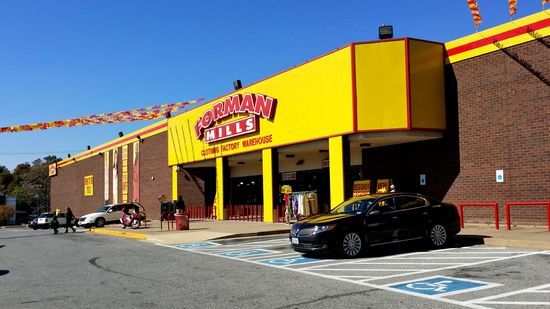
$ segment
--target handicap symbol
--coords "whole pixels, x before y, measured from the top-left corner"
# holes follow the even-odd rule
[[[440,276],[433,276],[435,277],[422,278],[412,281],[391,284],[386,286],[394,289],[426,295],[446,295],[462,293],[470,291],[492,287],[497,285],[479,281]]]
[[[453,283],[453,281],[449,280],[442,280],[442,281],[430,283],[431,282],[416,282],[407,284],[406,287],[411,289],[418,290],[422,290],[440,292],[446,292],[447,289],[449,284]]]

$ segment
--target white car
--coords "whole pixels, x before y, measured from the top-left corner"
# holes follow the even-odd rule
[[[144,207],[137,203],[125,203],[123,204],[118,204],[106,205],[98,208],[95,212],[81,216],[78,222],[78,225],[86,228],[94,226],[99,227],[103,227],[105,224],[114,222],[118,223],[121,216],[123,207],[126,207],[127,211],[133,209],[145,219],[145,212]]]
[[[50,226],[54,213],[52,212],[44,212],[46,213],[41,213],[37,219],[36,224],[33,228],[35,230],[39,228],[44,229],[48,229]],[[66,223],[65,213],[60,213],[58,217],[59,226],[61,227],[65,225]]]

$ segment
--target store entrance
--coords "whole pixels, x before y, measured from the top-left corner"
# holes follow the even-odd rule
[[[322,169],[280,173],[281,180],[280,185],[282,186],[287,185],[291,186],[293,193],[302,192],[315,192],[317,197],[318,210],[321,214],[330,210],[330,176],[328,167]],[[281,194],[280,204],[284,206],[284,198]]]
[[[231,202],[231,204],[238,205],[263,205],[263,182],[261,174],[256,176],[251,176],[231,178],[230,182],[230,186],[229,199]]]

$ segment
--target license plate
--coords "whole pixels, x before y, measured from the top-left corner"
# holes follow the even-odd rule
[[[298,238],[293,237],[292,239],[291,237],[291,243],[294,244],[299,244],[299,242]]]

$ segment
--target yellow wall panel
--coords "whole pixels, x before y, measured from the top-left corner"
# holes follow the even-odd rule
[[[423,41],[409,40],[410,93],[411,117],[411,127],[415,129],[445,129],[445,99],[444,68],[443,45]]]
[[[331,203],[330,208],[332,209],[344,201],[345,199],[344,159],[344,149],[343,151],[344,144],[342,136],[337,136],[329,139],[330,175],[330,197]]]
[[[355,48],[356,70],[357,114],[357,120],[358,130],[382,130],[408,128],[407,111],[406,56],[404,40],[393,41],[357,44]]]
[[[168,125],[169,153],[169,165],[193,162],[224,156],[253,151],[348,133],[353,130],[353,110],[351,60],[351,47],[349,46],[262,81],[169,119]],[[272,121],[257,116],[259,123],[259,132],[212,143],[207,143],[196,138],[194,127],[196,122],[208,109],[212,109],[214,104],[236,94],[248,94],[246,93],[266,95],[276,100],[276,109]],[[222,125],[251,115],[247,114],[232,117],[218,121],[213,126]]]
[[[273,211],[274,207],[273,203],[275,194],[278,192],[273,192],[273,181],[274,177],[278,177],[278,175],[274,175],[273,170],[273,161],[274,157],[271,149],[263,149],[262,152],[262,157],[263,197],[264,201],[263,206],[264,222],[274,222]]]

